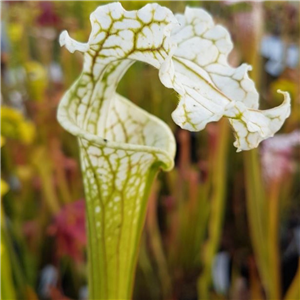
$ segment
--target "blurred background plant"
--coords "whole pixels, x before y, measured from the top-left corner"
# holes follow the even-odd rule
[[[175,12],[183,12],[186,5],[202,7],[210,12],[217,22],[225,25],[231,33],[235,46],[230,56],[231,65],[236,66],[243,62],[251,63],[255,69],[250,73],[261,95],[261,106],[267,108],[277,105],[281,98],[276,94],[277,89],[288,90],[292,97],[292,114],[278,135],[264,142],[258,150],[236,154],[233,145],[233,138],[226,120],[208,126],[202,133],[190,133],[177,128],[171,119],[171,112],[175,109],[177,100],[175,93],[160,84],[155,71],[147,65],[137,63],[127,73],[118,88],[119,92],[168,123],[174,132],[178,146],[175,170],[160,175],[152,191],[141,247],[133,299],[153,300],[162,299],[190,300],[200,299],[299,299],[300,219],[299,151],[300,137],[299,2],[253,2],[165,1],[160,3]],[[82,65],[82,54],[69,55],[65,49],[60,49],[57,39],[60,32],[65,29],[77,40],[86,41],[90,33],[89,14],[101,3],[91,1],[57,2],[3,1],[2,5],[1,32],[1,198],[1,299],[88,299],[86,283],[85,220],[83,190],[76,139],[62,129],[56,121],[56,108],[64,92],[79,75]],[[144,6],[144,1],[127,1],[121,4],[129,11]]]

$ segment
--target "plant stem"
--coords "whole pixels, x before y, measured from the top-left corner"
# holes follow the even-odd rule
[[[246,192],[248,219],[250,230],[251,240],[252,238],[254,252],[259,266],[260,266],[259,270],[263,281],[267,276],[267,257],[266,240],[267,236],[266,227],[266,217],[265,212],[266,212],[263,192],[261,184],[261,180],[259,164],[257,156],[258,154],[256,150],[252,150],[244,153],[245,172],[246,180]]]
[[[13,282],[12,271],[10,263],[9,255],[8,250],[9,250],[6,244],[6,238],[4,232],[1,225],[1,236],[2,234],[1,241],[1,299],[9,299],[13,300],[16,299],[16,295],[15,288]]]
[[[203,262],[203,271],[199,279],[198,284],[199,294],[202,299],[210,299],[209,291],[211,283],[211,273],[213,260],[219,245],[225,209],[226,183],[226,167],[228,147],[228,139],[229,127],[224,118],[219,124],[218,142],[215,149],[215,154],[212,160],[213,164],[212,169],[213,173],[211,177],[212,183],[212,190],[213,194],[211,198],[211,208],[208,227],[208,232],[209,236],[205,246]]]
[[[244,153],[245,162],[246,178],[247,202],[248,220],[250,229],[251,239],[253,244],[253,248],[257,262],[260,275],[267,294],[267,299],[280,299],[280,280],[279,276],[278,247],[277,235],[278,225],[278,209],[276,201],[270,204],[276,211],[270,210],[272,208],[267,206],[267,200],[261,176],[261,172],[258,154],[259,153],[255,150]]]
[[[275,182],[272,187],[269,194],[269,210],[268,208],[269,214],[269,225],[268,223],[269,235],[270,267],[272,267],[273,281],[272,288],[274,291],[274,296],[276,299],[280,299],[281,291],[281,280],[279,271],[280,269],[280,262],[279,243],[278,239],[279,223],[280,201],[279,194],[280,184],[279,182]]]
[[[162,294],[164,299],[168,299],[170,297],[171,285],[171,279],[169,274],[168,267],[166,259],[163,248],[162,240],[159,228],[157,217],[157,197],[159,189],[158,185],[154,185],[149,200],[149,207],[147,216],[146,227],[147,233],[149,234],[149,238],[152,252],[157,265],[159,280],[160,278]]]
[[[145,173],[140,175],[141,183],[145,185],[142,193],[137,188],[133,197],[128,192],[127,185],[132,177],[130,169],[127,175],[127,183],[121,192],[121,199],[117,198],[117,194],[112,190],[107,203],[103,195],[104,183],[97,178],[97,174],[94,173],[97,188],[95,189],[91,184],[88,178],[88,172],[84,172],[85,192],[86,190],[88,242],[89,299],[131,299],[133,287],[133,281],[136,267],[139,245],[145,219],[147,205],[147,201],[152,183],[157,173],[159,165],[153,164]],[[91,164],[90,158],[87,154],[85,157],[89,160],[89,164]],[[118,204],[118,211],[113,209]],[[112,169],[112,174],[118,170]],[[98,205],[100,203],[99,209],[95,209]],[[139,211],[135,208],[140,206]],[[113,210],[113,216],[110,210]]]

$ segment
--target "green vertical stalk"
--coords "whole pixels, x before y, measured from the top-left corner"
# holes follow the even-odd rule
[[[6,239],[4,235],[4,231],[1,225],[1,299],[9,299],[14,300],[16,299],[16,295],[15,288],[13,282],[12,269],[10,263],[9,255],[8,250],[6,243]]]
[[[126,187],[121,194],[121,200],[116,192],[109,200],[109,203],[105,204],[104,198],[101,192],[102,187],[100,182],[97,185],[97,191],[95,195],[91,195],[92,188],[87,177],[85,183],[87,210],[88,247],[89,251],[88,255],[89,263],[89,299],[130,299],[132,294],[133,282],[140,240],[141,235],[144,223],[148,197],[150,192],[150,188],[158,170],[157,165],[153,165],[141,178],[141,184],[145,183],[145,187],[141,193],[138,189],[133,196],[129,198]],[[109,218],[113,218],[110,209],[110,203],[115,204],[120,201],[120,217],[111,229],[109,225]],[[133,201],[135,205],[140,206],[140,210],[132,213],[128,214],[132,208]],[[100,212],[94,208],[100,203],[101,208]],[[130,180],[131,176],[129,176],[128,181]]]
[[[281,289],[280,266],[280,262],[279,239],[279,232],[280,210],[280,183],[276,181],[269,191],[268,199],[266,199],[269,203],[269,209],[268,207],[269,217],[268,229],[269,231],[269,249],[270,267],[271,269],[273,282],[272,283],[272,290],[273,290],[272,294],[279,299],[281,298]]]
[[[258,263],[259,272],[261,276],[264,286],[269,286],[269,270],[268,245],[267,241],[268,237],[267,225],[268,221],[268,214],[267,214],[265,197],[261,175],[258,153],[256,150],[252,150],[244,153],[244,157],[246,186],[246,200],[251,240],[252,240],[254,253]]]
[[[51,163],[47,159],[47,154],[46,149],[45,149],[41,147],[35,150],[34,155],[32,155],[32,161],[41,179],[42,183],[42,191],[44,198],[47,207],[51,213],[52,214],[54,214],[58,212],[60,208],[59,200],[57,196],[56,191],[53,185],[52,178],[52,167]],[[39,162],[43,161],[44,163],[42,164]]]
[[[72,199],[65,172],[65,170],[60,167],[64,162],[64,158],[62,153],[60,149],[60,145],[58,140],[56,139],[52,139],[51,144],[51,150],[54,164],[53,168],[55,169],[55,174],[57,178],[57,187],[59,191],[62,201],[64,204],[69,203],[73,200]]]
[[[247,209],[251,237],[254,253],[258,263],[258,269],[267,295],[267,299],[280,299],[280,278],[279,269],[278,236],[278,216],[279,212],[278,207],[279,203],[278,194],[276,197],[276,190],[271,197],[267,197],[261,173],[259,154],[257,150],[252,150],[243,154],[245,166]],[[252,44],[248,51],[249,56],[248,59],[253,68],[252,76],[255,82],[259,83],[261,75],[261,58],[258,51],[263,32],[262,21],[262,3],[253,3],[253,9],[252,18],[255,19],[255,25],[253,28],[252,38],[248,41]],[[270,202],[268,206],[268,199]]]
[[[267,299],[281,299],[280,285],[279,260],[278,242],[279,202],[278,195],[275,190],[268,198],[266,195],[261,174],[260,162],[258,152],[259,151],[253,150],[252,151],[244,153],[244,162],[245,162],[247,202],[248,219],[250,230],[251,238],[253,245],[253,249],[257,262],[259,272],[267,295]]]
[[[167,300],[170,296],[171,286],[171,279],[169,274],[168,269],[167,263],[163,248],[162,239],[159,228],[157,217],[157,205],[158,185],[154,185],[152,189],[151,195],[149,199],[149,207],[147,216],[146,229],[149,239],[151,249],[150,249],[153,254],[156,264],[158,272],[158,276],[160,280],[161,284],[162,297]]]
[[[211,286],[212,279],[211,274],[212,266],[214,257],[218,249],[222,228],[225,210],[226,188],[226,168],[228,148],[228,139],[229,127],[225,120],[222,120],[219,125],[218,142],[215,149],[215,154],[212,160],[213,165],[212,168],[211,181],[212,195],[210,203],[211,203],[211,208],[208,227],[208,239],[205,245],[205,248],[203,256],[203,271],[198,281],[198,288],[201,299],[210,299],[209,291]]]

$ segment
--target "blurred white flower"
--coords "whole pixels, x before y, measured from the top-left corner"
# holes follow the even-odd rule
[[[57,285],[58,277],[58,271],[54,266],[49,264],[50,265],[47,265],[41,270],[40,281],[38,289],[39,295],[44,298],[49,298],[50,296],[50,290],[51,288],[56,286]]]
[[[88,286],[86,285],[84,286],[82,286],[79,290],[79,300],[88,300]]]
[[[226,295],[230,286],[230,256],[228,252],[224,251],[217,253],[214,259],[213,265],[212,268],[212,275],[213,283],[215,291],[219,294]]]
[[[284,71],[285,67],[293,68],[297,68],[299,60],[299,47],[295,44],[288,45],[278,36],[270,35],[266,36],[262,39],[261,46],[261,53],[265,58],[269,59],[266,64],[265,68],[268,73],[273,76],[278,76]]]
[[[263,145],[261,149],[261,158],[263,170],[263,176],[267,182],[279,180],[285,175],[294,171],[295,169],[295,162],[293,159],[293,151],[295,147],[300,145],[300,130],[296,130],[289,134],[279,134],[274,137],[263,142]]]

